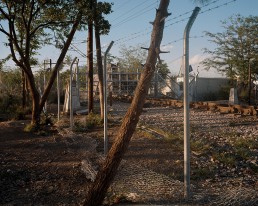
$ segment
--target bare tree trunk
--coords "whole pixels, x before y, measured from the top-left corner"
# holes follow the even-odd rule
[[[66,54],[72,41],[78,27],[80,21],[82,17],[81,14],[78,14],[76,19],[73,25],[65,43],[60,55],[51,74],[50,79],[42,96],[41,99],[39,107],[40,112],[40,114],[43,109],[45,103],[52,87],[56,78],[58,70],[61,65],[62,64]]]
[[[96,26],[95,31],[96,48],[97,58],[98,73],[99,81],[99,91],[100,105],[101,115],[101,119],[104,119],[104,102],[103,79],[103,67],[102,63],[101,48],[100,37],[98,28]]]
[[[103,66],[102,62],[101,47],[100,36],[99,27],[96,17],[97,19],[97,15],[95,14],[94,20],[95,24],[95,41],[96,47],[97,65],[98,69],[99,87],[99,93],[100,103],[101,119],[104,119],[104,106],[103,81]],[[96,13],[96,9],[97,1],[98,0],[95,0],[94,5],[94,13]]]
[[[25,74],[23,70],[22,71],[22,107],[24,111],[26,104],[27,101],[26,96],[27,98],[26,91],[26,84],[25,86],[26,83],[25,78]]]
[[[40,123],[40,112],[41,114],[40,105],[40,95],[38,91],[36,86],[34,77],[32,72],[31,69],[27,69],[27,73],[25,73],[25,79],[28,80],[29,89],[31,93],[32,99],[32,115],[31,124],[36,125],[34,126],[38,127]]]
[[[93,25],[92,20],[91,18],[88,22],[88,33],[87,50],[87,58],[88,64],[87,62],[88,68],[88,113],[93,112]],[[92,0],[91,1],[91,9],[92,7]]]
[[[127,149],[131,138],[134,132],[138,122],[143,106],[150,84],[152,78],[155,70],[155,66],[158,56],[160,52],[160,46],[163,35],[164,25],[165,19],[168,15],[167,9],[169,4],[169,0],[161,0],[159,8],[157,11],[156,17],[153,25],[153,29],[151,37],[151,42],[146,63],[144,67],[144,71],[138,83],[132,103],[125,116],[122,122],[120,129],[113,145],[112,146],[102,167],[98,173],[95,180],[86,196],[86,199],[84,205],[87,206],[96,206],[100,205],[104,199],[106,192],[112,181],[117,172],[118,167],[121,161],[123,156]]]

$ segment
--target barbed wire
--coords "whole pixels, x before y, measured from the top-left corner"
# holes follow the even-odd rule
[[[143,35],[143,32],[137,32],[130,35],[129,35],[129,39],[128,36],[115,40],[115,44],[122,44],[131,40],[133,40],[140,37],[144,35],[145,36],[146,35],[150,34],[152,30],[149,27],[147,30],[146,28]],[[213,11],[214,10],[222,7],[237,1],[238,0],[230,0],[230,1],[223,3],[219,5],[213,7],[200,12],[199,14],[202,14]],[[174,25],[185,21],[189,19],[189,15],[188,17],[181,19],[177,21],[173,22],[169,24],[164,27],[165,29]],[[179,18],[187,14],[189,14],[193,12],[193,10],[186,12],[175,17],[170,20],[174,20]],[[203,8],[215,3],[216,3],[221,0],[216,0],[208,4],[207,4],[200,8]],[[131,36],[133,37],[130,38],[130,36]]]
[[[135,32],[124,37],[114,40],[114,45],[122,45],[127,42],[141,37],[141,36],[145,36],[151,33],[152,31],[152,27],[147,27],[149,28],[145,28],[144,31]],[[238,0],[231,0],[229,1],[228,1],[219,5],[215,6],[212,7],[200,12],[199,14],[204,14],[228,5],[237,1]],[[173,22],[167,25],[165,25],[164,29],[165,29],[174,25],[185,21],[189,19],[189,15],[188,17],[183,18]],[[192,13],[194,11],[192,10],[187,12],[186,12],[177,16],[167,20],[167,22],[177,19],[181,17]],[[183,38],[179,38],[181,39],[174,40],[168,43],[162,45],[162,47],[164,47],[183,40]],[[222,0],[215,0],[210,3],[206,4],[199,8],[205,8]],[[86,43],[85,39],[77,43],[73,43],[73,44],[74,48],[76,46],[74,44],[77,44]],[[81,53],[82,58],[83,57],[87,56],[81,51],[77,48],[75,49],[80,53]],[[203,35],[201,36],[193,36],[189,38],[201,38],[206,37]],[[107,47],[107,45],[101,47],[102,49]]]

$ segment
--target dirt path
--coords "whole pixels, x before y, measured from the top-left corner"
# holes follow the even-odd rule
[[[67,143],[68,139],[49,131],[49,134],[45,136],[31,134],[23,132],[24,122],[19,121],[17,122],[2,122],[0,125],[0,152],[1,150],[0,158],[1,166],[0,175],[1,179],[0,182],[1,187],[0,194],[0,204],[17,205],[78,205],[83,199],[87,182],[83,173],[80,168],[81,157],[79,152],[72,148],[72,143],[68,149]]]

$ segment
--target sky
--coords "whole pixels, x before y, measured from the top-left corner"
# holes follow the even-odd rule
[[[258,16],[258,0],[211,0],[207,3],[202,5],[196,3],[192,0],[170,0],[169,13],[173,13],[166,19],[161,49],[163,51],[169,51],[169,53],[161,54],[161,59],[165,61],[168,65],[172,75],[178,75],[182,65],[183,45],[183,36],[185,27],[193,11],[196,6],[200,7],[201,9],[190,31],[190,48],[189,52],[190,63],[193,69],[193,73],[197,73],[197,67],[200,76],[216,77],[222,75],[212,70],[206,72],[200,63],[207,56],[203,52],[204,48],[212,49],[216,46],[210,43],[204,33],[206,31],[216,33],[224,31],[222,27],[221,21],[226,20],[232,15],[239,14],[245,17],[251,15]],[[114,43],[109,53],[114,56],[120,56],[119,52],[120,48],[132,46],[136,48],[145,47],[149,47],[152,28],[150,22],[154,21],[156,10],[159,5],[160,0],[105,0],[113,4],[112,8],[113,12],[106,16],[112,26],[109,34],[101,37],[102,51],[104,52],[112,40]],[[72,48],[68,53],[73,57],[78,57],[80,60],[80,64],[86,64],[86,60],[85,55],[80,54],[86,52],[86,45],[87,31],[82,32],[78,32],[72,44]],[[42,61],[51,58],[53,63],[57,59],[59,52],[52,47],[46,47],[41,50],[39,59]],[[0,59],[9,52],[1,46]],[[0,33],[1,43],[4,37]]]

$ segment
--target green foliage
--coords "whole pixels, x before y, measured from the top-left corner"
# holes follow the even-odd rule
[[[1,95],[0,100],[0,112],[4,114],[8,114],[12,115],[20,105],[20,98],[16,96],[12,95]]]
[[[166,79],[168,74],[170,73],[170,71],[167,64],[168,63],[162,62],[158,64],[157,64],[156,68],[158,72],[159,75],[164,79]]]
[[[9,48],[13,60],[24,72],[29,79],[29,87],[31,94],[36,94],[32,96],[33,105],[35,114],[39,114],[42,112],[37,110],[42,110],[42,106],[45,102],[56,77],[56,71],[61,65],[68,50],[75,33],[78,30],[85,30],[89,19],[93,20],[93,10],[92,5],[93,1],[61,0],[41,1],[43,0],[27,1],[6,1],[2,0],[0,3],[0,32],[6,36],[6,42],[3,44]],[[50,80],[42,93],[41,100],[32,70],[33,65],[37,64],[37,60],[35,56],[38,50],[45,45],[52,45],[61,50],[60,55],[51,74]],[[111,4],[107,3],[99,3],[96,8],[99,14],[107,14],[111,12]],[[99,18],[99,31],[106,33],[108,32],[110,26],[103,18]],[[38,118],[32,115],[34,122]],[[102,28],[105,24],[106,28]],[[35,105],[39,103],[41,105]]]
[[[21,94],[21,87],[22,83],[21,74],[21,70],[17,69],[8,69],[10,70],[6,70],[0,71],[0,90],[2,95],[17,96]]]
[[[121,56],[119,59],[119,66],[122,71],[134,71],[135,73],[136,69],[138,69],[142,68],[142,65],[145,64],[147,54],[146,50],[141,49],[139,45],[135,47],[129,46],[130,47],[126,47],[124,44],[121,48],[120,46],[120,51],[119,51]]]
[[[208,49],[205,49],[205,53],[209,54],[211,57],[207,58],[202,62],[206,69],[215,68],[220,72],[225,73],[229,77],[233,79],[237,78],[241,81],[247,84],[248,80],[248,73],[249,66],[251,66],[253,75],[254,74],[258,74],[258,48],[257,44],[258,40],[258,16],[243,17],[239,15],[236,15],[221,23],[225,31],[220,33],[215,33],[206,32],[206,36],[210,37],[210,41],[218,47],[212,51]],[[255,81],[255,77],[254,75],[252,77]]]
[[[86,127],[89,129],[96,128],[94,127],[99,127],[103,125],[103,121],[100,116],[99,114],[90,113],[90,115],[89,113],[86,119]]]

